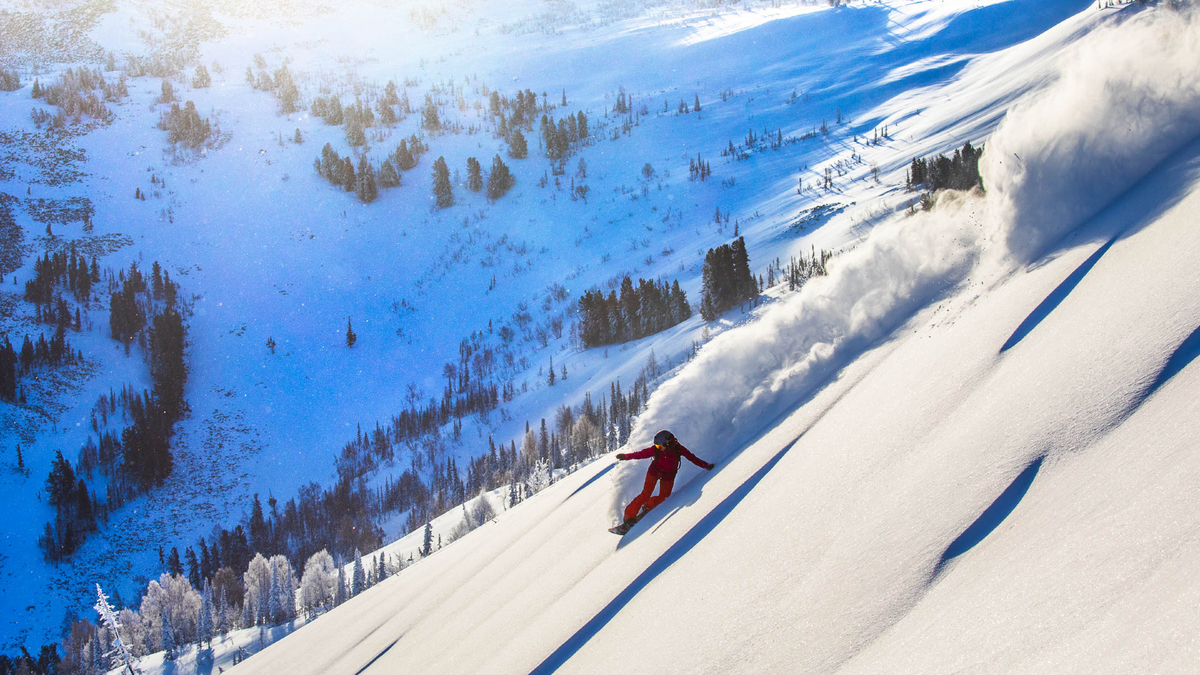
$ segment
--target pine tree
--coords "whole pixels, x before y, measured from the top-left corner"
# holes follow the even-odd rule
[[[748,255],[743,237],[739,237],[731,244],[732,272],[735,288],[734,302],[739,303],[754,298],[757,293],[757,285],[750,269]]]
[[[198,634],[198,640],[202,643],[210,643],[214,635],[213,605],[211,585],[205,580],[201,597],[201,605],[197,622]]]
[[[348,318],[346,334],[346,343],[347,347],[353,347],[356,342],[357,337],[352,328],[352,324],[350,318]]]
[[[432,528],[431,523],[427,521],[424,533],[424,537],[422,551],[421,549],[422,556],[428,556],[433,552],[432,543]]]
[[[514,129],[509,139],[509,155],[516,159],[525,159],[528,155],[528,150],[526,138],[520,129]]]
[[[520,502],[520,493],[518,487],[518,482],[514,475],[514,479],[510,482],[509,491],[509,506],[514,506]]]
[[[386,126],[391,127],[398,121],[392,106],[380,101],[379,106],[380,123]]]
[[[52,463],[52,469],[46,481],[46,489],[48,500],[51,505],[62,507],[71,503],[75,495],[76,485],[76,478],[70,463],[63,456],[61,450],[56,450],[56,456]]]
[[[489,199],[497,199],[505,194],[511,187],[514,181],[513,176],[498,154],[494,156],[490,174],[488,178],[487,193]]]
[[[422,111],[422,128],[429,131],[436,131],[440,130],[442,126],[438,114],[437,107],[429,94],[427,94]]]
[[[360,147],[366,144],[366,139],[362,121],[357,113],[351,108],[345,115],[344,129],[347,141],[352,147]]]
[[[281,579],[277,573],[274,565],[271,565],[270,572],[270,580],[267,589],[266,615],[269,623],[276,624],[280,622],[282,618],[283,610],[280,600],[281,592],[280,583]]]
[[[351,589],[351,597],[356,596],[364,590],[366,586],[366,579],[360,551],[355,549],[355,558],[352,570]]]
[[[297,127],[293,138],[293,142],[298,145],[304,142],[299,128]]]
[[[330,125],[342,125],[344,121],[344,111],[339,98],[335,96],[330,99],[326,108],[327,113],[324,117],[326,123]]]
[[[406,141],[402,139],[398,148],[395,154],[398,170],[403,171],[409,170],[416,166],[416,161]]]
[[[356,193],[362,203],[371,203],[378,197],[378,189],[373,169],[367,159],[365,155],[360,160],[356,180]]]
[[[433,171],[433,193],[436,200],[436,205],[440,208],[444,208],[453,204],[452,186],[450,181],[448,168],[446,163],[444,157],[441,156],[435,161]]]
[[[481,173],[481,166],[478,160],[473,157],[467,157],[468,183],[468,188],[473,191],[477,192],[481,190],[483,185]]]
[[[719,298],[720,294],[717,277],[714,250],[710,249],[706,255],[702,271],[702,277],[700,313],[705,321],[713,321],[721,310],[719,308]]]
[[[394,166],[390,160],[385,160],[380,168],[378,182],[379,187],[386,188],[398,187],[401,183],[400,175],[396,170]]]
[[[201,584],[200,568],[199,561],[194,551],[191,547],[187,547],[184,554],[184,561],[186,565],[187,575],[189,581],[194,588],[199,588]]]
[[[206,68],[203,64],[199,64],[195,70],[195,74],[192,80],[192,84],[193,88],[208,88],[211,84],[211,78]]]
[[[710,249],[706,255],[702,272],[702,297],[700,311],[706,321],[712,321],[721,313],[742,302],[753,299],[757,295],[758,287],[757,282],[750,270],[748,256],[743,238],[739,237],[733,244],[726,244],[714,249]]]
[[[164,661],[173,661],[175,658],[176,641],[170,618],[166,605],[164,604],[161,610],[161,645],[164,652]]]
[[[556,382],[557,376],[553,364],[553,359],[551,355],[550,360],[548,379],[547,381],[549,386],[554,386]]]
[[[123,669],[123,675],[140,675],[140,671],[137,667],[137,661],[132,652],[124,643],[121,637],[121,625],[100,586],[96,584],[98,599],[94,608],[100,616],[100,622],[112,637],[111,650],[104,655],[110,656],[110,664],[113,669]]]
[[[18,357],[6,336],[4,345],[0,350],[0,399],[8,401],[14,401],[16,397],[17,369]]]
[[[230,628],[229,613],[231,609],[227,597],[225,589],[223,587],[220,592],[214,623],[214,627],[215,633],[226,633]]]
[[[155,397],[169,419],[173,421],[179,418],[185,406],[184,392],[187,376],[187,370],[184,358],[185,337],[186,333],[182,321],[182,316],[174,309],[168,308],[153,318],[153,325],[150,332],[150,364],[151,378],[154,384],[153,391]]]
[[[343,564],[337,564],[337,577],[334,600],[334,606],[338,606],[342,604],[347,600],[345,572]]]
[[[343,189],[346,191],[354,191],[357,185],[356,174],[353,163],[350,157],[344,157],[341,162],[340,177],[341,175]]]

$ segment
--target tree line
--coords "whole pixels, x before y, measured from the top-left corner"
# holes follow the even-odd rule
[[[606,297],[601,290],[587,290],[578,300],[579,317],[576,328],[578,338],[584,348],[627,342],[654,334],[671,327],[691,317],[692,309],[677,280],[670,284],[642,279],[635,285],[627,274],[620,283],[620,296],[612,289]]]
[[[0,350],[0,399],[15,403],[25,397],[18,387],[20,377],[42,367],[56,367],[83,362],[82,354],[75,351],[67,338],[67,330],[80,331],[82,318],[78,307],[73,311],[59,290],[63,286],[81,303],[91,298],[91,285],[99,280],[99,270],[94,257],[90,269],[86,260],[72,248],[69,252],[48,253],[34,262],[34,278],[25,283],[25,299],[35,305],[35,321],[56,327],[49,339],[41,332],[35,340],[27,333],[18,352],[6,335]]]
[[[355,192],[361,202],[370,203],[378,197],[379,188],[391,188],[401,185],[403,172],[416,167],[420,157],[428,148],[417,135],[413,134],[410,138],[401,140],[400,144],[381,164],[376,170],[365,154],[359,157],[357,170],[351,156],[341,157],[328,142],[323,146],[321,157],[314,161],[314,169],[332,184],[341,187],[348,192]]]
[[[104,102],[117,102],[128,96],[127,78],[123,72],[117,81],[109,82],[99,68],[89,69],[81,67],[76,69],[69,68],[61,74],[54,84],[44,86],[36,78],[30,95],[35,99],[43,99],[46,104],[59,108],[52,121],[52,127],[63,128],[68,122],[79,123],[84,115],[97,120],[108,120],[110,113]]]
[[[983,152],[983,145],[976,149],[968,140],[961,149],[956,149],[950,158],[943,154],[930,158],[914,158],[908,172],[907,184],[909,189],[924,188],[932,193],[942,189],[969,190],[977,186],[982,188],[982,180],[979,170],[979,159]]]
[[[98,446],[90,437],[80,453],[79,469],[90,477],[93,469],[99,466],[107,479],[106,500],[100,501],[87,487],[83,477],[67,473],[71,465],[56,460],[46,483],[56,509],[55,519],[47,524],[37,543],[47,561],[56,562],[71,555],[96,526],[96,518],[106,519],[107,512],[163,483],[174,467],[170,445],[174,424],[188,411],[184,394],[187,372],[184,355],[187,334],[177,307],[177,286],[155,261],[149,283],[135,264],[113,276],[109,271],[110,337],[130,347],[136,340],[143,349],[151,373],[152,389],[139,394],[126,387],[119,400],[130,423],[118,434],[104,430]],[[86,265],[43,259],[44,276],[36,277],[27,290],[39,298],[53,291],[76,270],[76,276],[93,278],[91,271],[81,275]],[[5,350],[0,350],[0,366],[8,361]],[[7,382],[4,368],[0,367],[0,385]],[[107,412],[109,403],[102,395],[101,402]],[[110,399],[115,413],[117,396]],[[147,328],[146,316],[152,317]]]

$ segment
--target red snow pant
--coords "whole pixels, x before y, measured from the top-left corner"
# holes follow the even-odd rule
[[[625,508],[624,517],[627,520],[637,517],[644,504],[646,511],[650,511],[665,500],[672,492],[675,475],[663,476],[652,468],[647,471],[643,491]],[[656,483],[660,486],[659,495],[651,496]]]

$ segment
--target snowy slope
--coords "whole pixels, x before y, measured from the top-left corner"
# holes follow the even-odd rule
[[[717,339],[654,396],[633,440],[668,425],[702,457],[724,460],[712,475],[685,468],[674,497],[619,541],[603,530],[640,478],[642,467],[597,462],[250,659],[241,673],[486,672],[1187,672],[1195,665],[1200,517],[1196,512],[1200,308],[1196,214],[1200,212],[1199,32],[1196,22],[1160,9],[1098,18],[1092,9],[1036,40],[963,69],[995,79],[956,80],[937,94],[953,103],[924,110],[933,128],[961,125],[966,109],[994,115],[997,96],[1032,90],[990,139],[985,174],[988,195],[946,201],[929,214],[898,218],[877,228],[825,278]]]
[[[9,467],[20,442],[29,473],[0,473],[0,482],[18,510],[0,544],[0,607],[6,619],[1,647],[36,646],[56,636],[64,613],[88,610],[95,580],[130,597],[157,573],[156,547],[184,547],[243,516],[254,493],[286,500],[310,480],[328,484],[340,445],[409,405],[409,383],[422,401],[441,393],[443,364],[456,358],[460,339],[529,310],[533,327],[565,316],[579,293],[625,275],[678,279],[696,304],[704,250],[745,234],[755,269],[816,248],[847,250],[916,197],[901,188],[910,158],[987,137],[1013,100],[1049,82],[1060,50],[1114,12],[1083,12],[1086,2],[888,2],[850,6],[770,3],[709,8],[700,3],[453,3],[431,26],[413,12],[371,2],[329,7],[296,2],[258,5],[203,3],[212,16],[191,15],[189,3],[115,2],[87,35],[105,49],[148,56],[178,38],[175,27],[220,27],[197,40],[198,57],[213,73],[212,88],[175,87],[222,128],[224,142],[197,157],[165,151],[158,78],[131,78],[129,99],[112,106],[116,121],[73,140],[87,156],[80,182],[56,186],[37,181],[21,166],[3,190],[36,198],[88,197],[96,204],[95,234],[128,242],[100,259],[105,268],[162,261],[189,303],[189,417],[178,425],[174,448],[178,469],[162,489],[122,510],[64,566],[43,566],[33,542],[53,510],[37,499],[56,449],[72,457],[90,435],[89,416],[100,392],[149,383],[140,355],[126,356],[106,335],[107,307],[93,306],[78,342],[93,364],[67,386],[44,385],[29,408],[1,407],[0,459]],[[456,205],[440,212],[429,207],[429,166],[441,154],[454,168],[505,150],[490,133],[438,136],[406,182],[367,207],[314,174],[311,162],[326,141],[349,154],[342,131],[304,113],[283,116],[273,96],[247,86],[242,75],[257,53],[274,69],[287,58],[306,102],[330,87],[348,104],[356,90],[411,78],[413,107],[436,85],[463,83],[468,109],[449,112],[466,125],[478,123],[483,84],[512,96],[519,87],[568,96],[568,111],[585,110],[606,139],[582,150],[592,191],[587,203],[569,199],[566,187],[538,186],[550,163],[541,158],[510,162],[518,184],[495,204],[456,185]],[[651,354],[675,367],[710,328],[716,336],[747,319],[736,310],[707,327],[697,317],[651,339],[611,349],[575,351],[567,334],[541,345],[532,333],[518,337],[517,363],[501,376],[522,394],[487,419],[467,419],[461,442],[443,441],[440,451],[463,459],[482,452],[489,434],[501,442],[520,437],[525,424],[635,378]],[[864,322],[812,307],[761,319],[783,335],[814,319],[824,330],[806,334],[816,358],[775,397],[768,386],[725,439],[696,420],[734,415],[728,403],[690,408],[668,391],[653,416],[645,424],[690,428],[695,450],[715,459],[734,452],[828,377],[966,273],[973,255],[950,247],[935,276],[917,276]],[[727,143],[773,130],[795,140],[828,121],[830,135],[752,153],[745,162],[719,158]],[[15,128],[31,130],[28,72],[19,91],[0,95],[0,117]],[[744,400],[788,359],[766,352],[742,382],[727,381],[735,400]],[[627,135],[609,110],[622,87],[649,111]],[[847,256],[861,273],[841,294],[889,283],[885,268]],[[373,162],[418,127],[415,114],[371,144]],[[788,226],[806,210],[828,204],[841,213],[806,231]],[[892,234],[891,250],[900,271],[925,245]],[[0,319],[8,334],[34,330],[29,307]],[[714,164],[708,182],[687,181],[688,161],[699,154]],[[635,468],[623,467],[603,511],[622,500]],[[41,252],[40,225],[19,211],[31,254]],[[736,372],[704,357],[707,386]],[[572,377],[550,388],[543,369],[551,358]],[[32,275],[32,255],[3,284],[17,288]],[[675,115],[675,102],[697,96],[704,113]],[[55,229],[60,241],[86,239],[78,223]],[[816,190],[818,177],[837,166],[835,189]],[[827,353],[822,345],[849,329],[856,337]],[[353,351],[343,345],[347,318],[360,337]],[[876,145],[866,141],[884,124],[893,136]],[[571,292],[565,301],[549,300],[554,283]],[[408,467],[406,450],[385,473]],[[653,181],[641,177],[646,162],[657,170]],[[713,223],[716,207],[734,222]],[[304,144],[289,141],[299,127]]]

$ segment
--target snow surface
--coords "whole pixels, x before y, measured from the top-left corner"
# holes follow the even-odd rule
[[[620,274],[678,278],[697,303],[702,251],[731,239],[732,227],[712,224],[714,207],[737,217],[755,267],[817,248],[840,250],[831,275],[792,295],[773,288],[768,306],[746,318],[735,311],[709,327],[716,337],[656,391],[630,442],[636,446],[665,426],[719,469],[708,475],[685,463],[672,498],[622,540],[604,531],[640,484],[644,466],[601,459],[251,658],[238,672],[678,672],[1186,670],[1195,659],[1194,498],[1195,379],[1196,245],[1197,25],[1159,8],[1100,11],[1087,2],[893,1],[832,10],[805,5],[703,9],[682,5],[457,3],[428,31],[370,3],[298,11],[286,21],[228,6],[217,14],[232,30],[202,45],[204,61],[225,64],[211,89],[185,92],[231,136],[223,147],[181,162],[162,152],[154,78],[135,79],[114,124],[82,138],[93,180],[33,196],[89,195],[97,204],[96,230],[136,239],[101,264],[162,261],[196,303],[189,322],[192,418],[181,424],[177,472],[166,489],[129,507],[63,569],[42,566],[32,542],[51,511],[34,499],[55,450],[82,446],[94,398],[112,386],[148,381],[138,354],[125,358],[102,331],[107,313],[94,309],[87,353],[111,352],[78,391],[57,392],[58,421],[20,437],[31,476],[0,475],[15,508],[0,549],[0,599],[7,645],[54,638],[64,611],[86,607],[92,582],[120,586],[154,572],[156,546],[191,545],[215,523],[233,524],[255,492],[287,499],[301,483],[332,477],[332,454],[355,433],[403,408],[408,381],[436,396],[459,339],[530,304],[539,322],[564,308],[538,309],[555,281],[578,293]],[[528,86],[600,120],[621,85],[652,112],[629,136],[584,149],[593,193],[587,205],[537,185],[546,161],[513,162],[515,192],[493,205],[456,187],[457,206],[439,213],[428,209],[428,166],[440,154],[453,166],[503,150],[490,135],[440,137],[403,185],[365,208],[312,173],[311,161],[326,140],[348,153],[340,130],[300,114],[284,120],[271,97],[244,85],[241,73],[257,51],[275,68],[286,55],[307,99],[322,80],[356,77],[377,84],[415,74],[414,107],[431,83],[475,77],[507,94]],[[650,354],[678,365],[705,328],[697,317],[659,336],[620,348],[574,352],[566,339],[523,347],[532,366],[514,377],[531,388],[499,416],[469,422],[456,455],[476,455],[490,432],[500,441],[618,378],[630,384]],[[945,197],[934,212],[909,216],[903,173],[911,157],[944,151],[984,139],[986,196]],[[144,51],[148,3],[120,2],[91,35],[108,49]],[[826,121],[832,135],[727,163],[717,153],[751,129],[799,136]],[[799,236],[788,224],[805,209],[832,202],[843,212]],[[0,118],[29,127],[27,97],[0,93]],[[529,254],[500,250],[495,268],[477,268],[486,244],[523,241]],[[702,152],[716,173],[705,185],[686,181],[687,160]],[[550,389],[537,369],[552,354],[572,377]],[[169,185],[146,204],[127,199],[154,172]],[[849,166],[832,194],[812,189],[823,168]],[[675,101],[702,98],[703,115],[674,116]],[[416,547],[419,531],[386,547],[402,557]],[[347,315],[360,336],[354,351],[341,346]],[[639,171],[649,161],[659,172],[644,194]],[[375,153],[416,129],[412,116]],[[451,510],[434,527],[447,534],[462,516]],[[864,143],[883,124],[893,137],[878,146]],[[404,315],[390,309],[402,297],[417,309]],[[228,642],[255,648],[254,630]],[[280,145],[299,126],[307,142]],[[276,359],[264,351],[267,335],[280,344]],[[17,435],[0,442],[7,463]]]
[[[877,228],[825,278],[716,339],[654,395],[633,440],[668,425],[701,456],[722,461],[712,475],[685,468],[673,497],[621,540],[603,531],[643,468],[598,461],[245,662],[242,673],[485,672],[1189,672],[1197,660],[1200,518],[1197,512],[1200,352],[1196,214],[1200,212],[1200,140],[1195,122],[1196,60],[1174,57],[1194,51],[1200,37],[1195,15],[1180,17],[1159,9],[1097,21],[1078,17],[1031,48],[1027,77],[1042,79],[1048,58],[1062,64],[1053,82],[1041,82],[991,137],[985,178],[989,193],[948,199],[928,214],[897,218]],[[948,84],[942,97],[987,90],[977,81]],[[965,106],[959,98],[945,113],[952,118]]]

